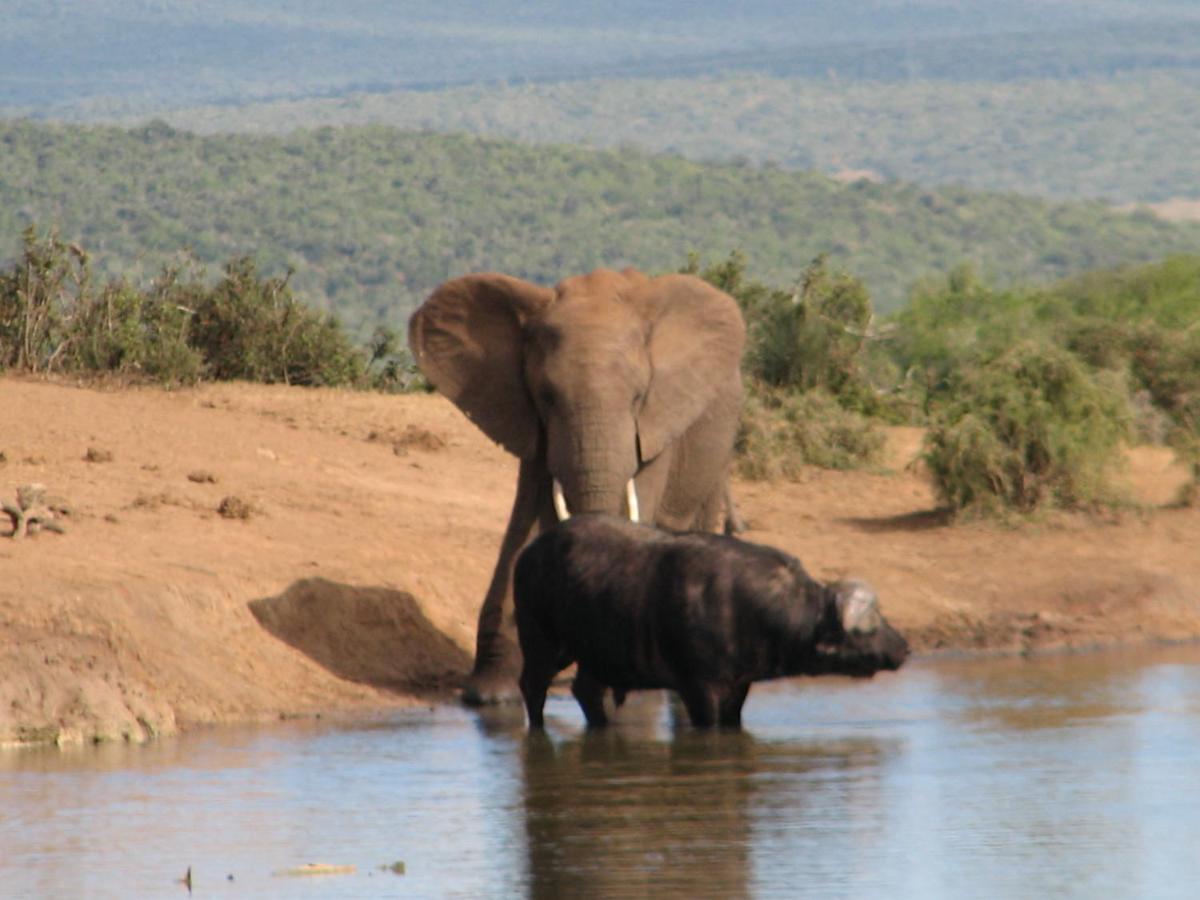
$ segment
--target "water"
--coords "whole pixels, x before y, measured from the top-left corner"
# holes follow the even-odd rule
[[[0,897],[188,897],[178,880],[190,865],[195,897],[768,896],[859,897],[1192,897],[1200,883],[1200,647],[1144,654],[1120,653],[1032,661],[918,662],[869,682],[807,680],[756,686],[747,705],[743,734],[704,734],[673,726],[674,708],[659,695],[640,695],[621,726],[589,736],[572,700],[550,699],[547,736],[528,738],[516,717],[487,720],[451,706],[356,724],[311,723],[216,731],[153,744],[0,754]],[[272,873],[309,862],[357,866],[354,874],[297,878]],[[402,876],[380,868],[398,860],[406,866]]]

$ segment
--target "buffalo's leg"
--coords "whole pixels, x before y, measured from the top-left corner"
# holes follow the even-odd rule
[[[530,729],[544,729],[544,706],[548,689],[554,673],[525,662],[519,681],[520,690],[523,698],[528,716]]]
[[[746,681],[745,683],[733,685],[719,700],[718,709],[718,722],[722,728],[741,729],[741,711],[751,686],[751,681]]]
[[[712,728],[717,722],[717,708],[716,699],[713,692],[705,684],[692,684],[679,687],[678,693],[686,708],[692,725],[697,728]]]
[[[593,676],[588,669],[581,665],[578,669],[572,684],[572,692],[583,712],[589,727],[596,728],[603,727],[609,724],[603,701],[606,687]]]

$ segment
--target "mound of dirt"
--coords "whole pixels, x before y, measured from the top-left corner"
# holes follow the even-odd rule
[[[440,396],[391,396],[226,383],[170,392],[148,388],[102,389],[3,377],[0,381],[0,498],[10,502],[20,485],[39,484],[69,507],[61,533],[44,530],[15,541],[0,535],[0,745],[40,741],[137,740],[205,724],[357,710],[449,698],[469,670],[476,616],[503,536],[516,479],[516,464]],[[1129,486],[1148,508],[1104,520],[1065,515],[1022,529],[950,523],[934,510],[933,493],[910,461],[920,447],[918,430],[891,430],[891,472],[880,474],[809,471],[799,484],[735,483],[740,509],[751,525],[745,539],[776,545],[799,556],[817,578],[858,575],[877,585],[887,615],[921,651],[1023,652],[1200,637],[1200,510],[1164,508],[1186,477],[1164,449],[1141,448],[1130,455]],[[253,514],[228,518],[217,512],[226,497],[237,497]],[[88,461],[90,447],[104,450],[105,462]]]

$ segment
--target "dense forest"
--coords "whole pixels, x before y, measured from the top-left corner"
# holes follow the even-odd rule
[[[1157,72],[1100,80],[1044,78],[997,82],[799,80],[762,75],[736,75],[648,80],[627,78],[543,84],[475,85],[445,90],[354,94],[341,97],[180,110],[163,116],[174,125],[203,131],[286,132],[300,126],[379,124],[441,132],[467,132],[529,141],[570,143],[609,148],[627,146],[709,160],[738,158],[830,173],[862,173],[878,179],[914,181],[926,185],[951,184],[1045,196],[1100,198],[1122,203],[1162,201],[1177,197],[1200,198],[1200,154],[1180,152],[1180,148],[1200,145],[1200,75]]]
[[[309,130],[281,136],[196,136],[158,123],[134,129],[13,122],[0,123],[0,262],[17,256],[22,231],[33,223],[88,246],[98,275],[120,272],[150,278],[184,248],[209,265],[250,254],[268,277],[294,270],[290,284],[300,298],[320,310],[335,311],[360,335],[381,321],[399,327],[410,309],[438,282],[467,271],[493,269],[546,283],[602,265],[635,265],[650,271],[674,269],[692,252],[711,260],[740,248],[754,277],[780,284],[794,283],[807,262],[821,254],[864,279],[879,310],[895,309],[914,283],[968,262],[999,285],[1045,279],[1195,249],[1200,227],[1164,223],[1148,214],[1120,214],[1099,203],[1056,203],[956,188],[925,189],[911,184],[838,183],[819,175],[735,163],[704,164],[627,149],[605,152],[553,145],[531,147],[500,140],[414,133],[379,127]]]

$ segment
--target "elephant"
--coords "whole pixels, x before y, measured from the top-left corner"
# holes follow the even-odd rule
[[[574,512],[611,513],[676,530],[715,530],[734,515],[727,482],[742,405],[741,361],[746,329],[737,301],[699,278],[681,273],[650,277],[634,269],[600,269],[564,279],[552,289],[500,273],[474,273],[442,283],[409,318],[409,344],[417,365],[432,385],[457,405],[476,426],[519,460],[516,494],[491,581],[479,614],[474,666],[461,695],[467,705],[521,702],[518,680],[522,664],[513,610],[512,579],[517,554],[537,535]]]

